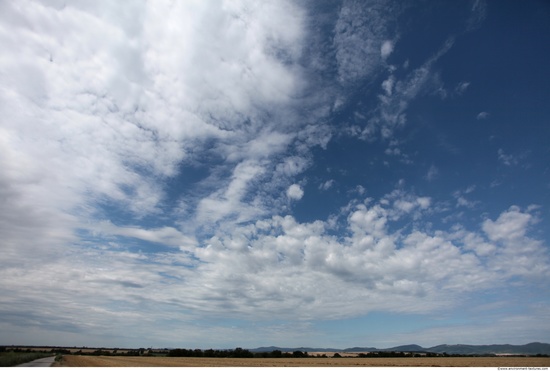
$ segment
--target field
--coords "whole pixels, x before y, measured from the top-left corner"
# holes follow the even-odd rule
[[[414,358],[294,358],[218,358],[168,357],[123,357],[101,356],[87,356],[65,355],[62,361],[54,366],[67,367],[200,367],[405,367],[409,366],[420,367],[440,366],[445,367],[550,367],[550,358],[526,357],[448,357],[426,358],[422,357]]]

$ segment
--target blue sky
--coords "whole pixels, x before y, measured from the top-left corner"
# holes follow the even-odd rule
[[[544,1],[296,1],[115,1],[7,1],[0,4],[0,237],[0,343],[127,347],[250,348],[267,345],[326,347],[421,345],[550,342],[550,258],[549,249],[550,141],[549,4]]]

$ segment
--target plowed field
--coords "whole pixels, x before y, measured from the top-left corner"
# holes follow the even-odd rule
[[[550,358],[522,357],[467,357],[415,358],[303,358],[256,358],[248,359],[226,358],[158,357],[139,357],[85,356],[66,355],[58,366],[77,367],[387,367],[429,367],[433,366],[454,367],[550,367]]]

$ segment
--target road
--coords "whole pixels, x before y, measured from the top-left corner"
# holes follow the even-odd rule
[[[39,359],[26,363],[15,366],[17,367],[50,367],[51,365],[55,360],[55,356],[51,356],[53,357],[48,357]]]

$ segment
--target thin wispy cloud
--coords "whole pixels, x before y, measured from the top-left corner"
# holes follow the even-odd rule
[[[449,37],[438,51],[424,62],[420,67],[415,69],[408,73],[404,79],[397,81],[392,73],[381,85],[384,93],[378,96],[379,102],[376,115],[368,120],[367,124],[361,132],[361,136],[366,139],[379,135],[385,139],[389,139],[393,137],[395,131],[405,125],[407,121],[406,111],[412,101],[423,94],[438,90],[438,77],[432,70],[433,64],[453,46],[454,39]]]
[[[478,113],[476,117],[478,120],[482,120],[487,118],[489,117],[489,113],[484,111],[483,111],[479,113]]]
[[[470,84],[470,82],[467,82],[466,81],[459,83],[455,88],[455,92],[460,95],[465,93],[467,90]]]
[[[437,167],[433,165],[431,165],[426,174],[425,177],[428,181],[432,181],[436,179],[439,173],[439,171]]]
[[[506,153],[501,147],[497,152],[498,156],[498,160],[503,164],[507,166],[516,166],[520,165],[525,166],[529,166],[525,162],[529,152],[527,151],[517,154],[512,154]]]

